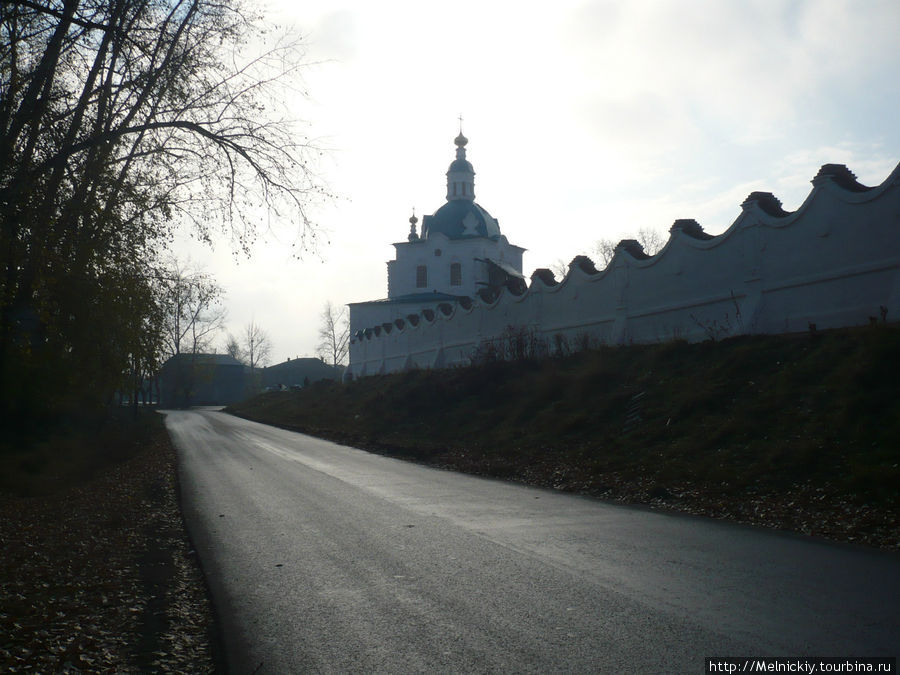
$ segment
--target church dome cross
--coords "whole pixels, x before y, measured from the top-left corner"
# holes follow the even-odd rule
[[[475,197],[474,188],[474,179],[475,173],[472,165],[466,158],[466,146],[469,140],[463,135],[460,123],[460,132],[454,141],[456,148],[456,158],[451,164],[447,173],[447,194],[446,198],[448,201],[463,200],[474,202]]]

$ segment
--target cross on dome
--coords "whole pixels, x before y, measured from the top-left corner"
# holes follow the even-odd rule
[[[454,141],[456,148],[456,158],[451,164],[447,173],[447,201],[460,200],[474,201],[474,170],[470,162],[466,158],[466,147],[468,140],[463,134],[461,128],[462,115],[460,117],[460,132]]]
[[[475,173],[471,163],[466,158],[466,146],[468,142],[461,130],[454,142],[456,146],[456,157],[447,170],[447,202],[432,214],[423,217],[420,239],[426,240],[439,233],[452,240],[475,238],[498,239],[501,235],[498,222],[483,208],[475,202],[474,179]],[[463,119],[460,115],[460,126]]]
[[[415,214],[415,210],[413,207],[412,211],[412,215],[409,219],[410,227],[410,232],[408,236],[408,242],[416,241],[420,238],[416,230],[418,219]]]
[[[462,126],[463,118],[461,113],[458,118],[459,120],[459,134],[454,141],[458,148],[464,148],[468,141],[468,139],[463,135]],[[459,151],[458,149],[457,154],[457,158],[460,158]],[[463,156],[464,159],[464,153]]]

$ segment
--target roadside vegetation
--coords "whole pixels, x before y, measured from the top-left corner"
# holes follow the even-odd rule
[[[344,384],[321,382],[300,391],[268,393],[227,409],[234,414],[432,465],[629,503],[645,504],[892,549],[900,546],[900,326],[880,324],[862,328],[785,336],[752,336],[694,344],[679,342],[593,349],[560,358],[497,360],[466,368],[375,376]]]
[[[316,247],[317,228],[308,215],[313,206],[328,198],[313,170],[320,152],[309,138],[309,129],[287,111],[302,100],[303,44],[290,31],[273,27],[251,5],[240,0],[197,0],[190,2],[41,2],[6,0],[0,4],[0,241],[0,428],[21,432],[59,422],[60,416],[91,415],[121,392],[146,396],[150,381],[167,355],[204,352],[223,325],[222,290],[214,279],[176,258],[175,237],[189,235],[203,242],[229,242],[235,254],[249,254],[253,242],[278,222],[294,233],[297,254]],[[258,330],[248,339],[250,366],[262,358],[264,341]]]
[[[103,421],[81,419],[60,434],[58,429],[40,439],[29,449],[4,447],[0,455],[0,534],[4,571],[0,581],[0,672],[211,672],[215,671],[213,616],[200,570],[186,536],[176,496],[175,455],[161,416],[146,410],[135,420],[130,410],[120,409]]]
[[[196,672],[205,670],[205,590],[195,564],[191,561],[175,494],[174,454],[158,415],[142,415],[138,402],[159,398],[154,376],[167,356],[207,352],[223,324],[222,289],[211,277],[176,258],[175,235],[188,234],[204,242],[229,242],[234,252],[248,254],[254,241],[277,223],[291,223],[297,253],[315,248],[317,229],[307,213],[327,197],[313,169],[318,154],[307,129],[287,111],[300,101],[303,44],[287,30],[274,30],[251,5],[240,0],[203,0],[164,2],[111,2],[4,0],[0,5],[0,537],[4,567],[0,580],[0,672]],[[263,361],[265,336],[257,329],[248,338],[250,366]],[[130,399],[130,412],[113,405]]]

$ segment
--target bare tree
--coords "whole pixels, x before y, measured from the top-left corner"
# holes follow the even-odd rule
[[[242,349],[244,357],[244,361],[252,370],[267,364],[270,357],[272,346],[268,333],[252,320],[246,326],[244,332]]]
[[[162,309],[162,347],[163,357],[185,356],[176,361],[170,373],[170,385],[175,396],[185,402],[189,401],[199,382],[205,376],[196,356],[211,350],[213,342],[223,327],[226,313],[221,303],[223,291],[213,278],[199,270],[172,259],[167,266],[157,273],[159,303]]]
[[[160,283],[165,311],[164,328],[165,353],[172,356],[182,353],[196,354],[207,350],[218,333],[222,330],[226,312],[222,304],[223,290],[209,275],[175,261],[161,274]]]
[[[657,230],[649,227],[639,228],[637,240],[643,248],[645,254],[652,256],[657,254],[664,246],[666,242],[666,238]]]
[[[346,306],[335,306],[331,301],[327,301],[321,315],[321,325],[319,331],[319,342],[317,346],[317,354],[322,360],[335,366],[346,363],[349,352],[350,333],[349,318]]]
[[[238,339],[233,334],[229,333],[225,347],[225,353],[239,361],[244,362],[244,351]]]
[[[643,249],[644,253],[650,256],[657,254],[664,246],[666,242],[665,237],[657,230],[647,227],[639,229],[638,234],[636,239]],[[604,238],[596,241],[591,252],[597,257],[597,262],[602,263],[602,267],[607,267],[614,256],[618,242],[608,238]]]
[[[613,240],[604,237],[596,242],[591,252],[597,257],[598,262],[602,263],[602,267],[607,267],[612,260],[615,252],[616,244]]]
[[[549,268],[553,273],[558,280],[562,280],[568,273],[568,265],[562,258],[558,259],[549,266]]]

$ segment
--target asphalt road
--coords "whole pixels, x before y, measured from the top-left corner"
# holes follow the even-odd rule
[[[183,509],[221,618],[231,673],[378,672],[704,672],[704,657],[757,655],[810,656],[896,656],[900,650],[900,557],[698,518],[669,515],[422,467],[210,411],[168,412],[166,422],[179,451]]]

